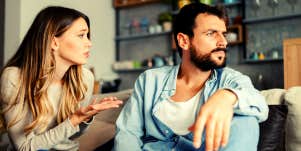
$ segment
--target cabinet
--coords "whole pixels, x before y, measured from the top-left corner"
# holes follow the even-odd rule
[[[301,58],[301,38],[295,38],[293,39],[285,39],[283,43],[283,55],[284,75],[284,85],[285,89],[287,89],[293,86],[300,86],[301,84]]]
[[[301,23],[301,5],[296,5],[289,2],[293,1],[285,0],[281,1],[279,0],[253,1],[249,1],[245,0],[245,18],[243,21],[246,31],[245,62],[249,63],[268,62],[283,61],[283,53],[282,51],[283,45],[282,41],[287,38],[301,37],[301,31],[299,27]]]
[[[162,26],[159,25],[158,21],[158,17],[160,13],[165,12],[171,12],[171,6],[164,3],[158,0],[128,0],[124,1],[120,0],[115,0],[113,3],[115,7],[116,19],[116,34],[115,38],[116,54],[116,63],[113,64],[113,69],[119,76],[121,80],[120,90],[125,89],[132,88],[136,79],[140,73],[147,69],[161,65],[162,65],[162,62],[166,64],[172,62],[173,51],[172,50],[172,35],[170,30],[164,30]],[[153,61],[155,57],[159,58],[160,60],[156,62]]]
[[[118,74],[122,81],[121,82],[120,89],[132,88],[135,80],[141,72],[150,68],[155,67],[153,60],[154,56],[158,56],[163,57],[166,64],[173,64],[177,63],[176,58],[177,54],[175,50],[175,44],[173,43],[171,31],[160,29],[153,32],[149,31],[149,26],[158,24],[157,20],[160,13],[165,12],[172,12],[172,14],[178,13],[176,1],[171,1],[172,4],[163,3],[163,0],[114,0],[113,2],[116,14],[116,35],[115,39],[116,49],[116,63],[113,64],[113,70]],[[243,39],[243,34],[242,17],[244,12],[242,2],[237,0],[237,1],[225,4],[221,2],[215,4],[222,5],[228,9],[230,21],[229,31],[235,33],[237,37],[228,44],[234,49],[241,49],[238,47],[242,47]],[[141,22],[146,22],[148,22],[148,28],[141,27]],[[237,50],[233,50],[232,52],[238,51]],[[234,60],[232,57],[231,61]]]

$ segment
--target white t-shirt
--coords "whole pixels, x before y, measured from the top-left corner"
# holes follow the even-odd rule
[[[201,94],[200,90],[197,94],[188,100],[187,101],[177,102],[174,101],[170,98],[164,101],[162,101],[157,112],[155,113],[158,119],[169,127],[175,134],[180,135],[185,135],[191,132],[187,129],[194,123],[199,102]]]

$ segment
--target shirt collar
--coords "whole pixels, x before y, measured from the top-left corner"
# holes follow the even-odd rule
[[[176,88],[176,83],[178,72],[179,72],[180,64],[179,64],[175,66],[174,66],[172,70],[171,70],[169,75],[167,79],[166,85],[164,86],[163,91],[168,91],[177,89]],[[212,83],[216,81],[218,77],[217,78],[218,73],[218,70],[222,70],[220,69],[213,69],[209,78],[206,82]]]

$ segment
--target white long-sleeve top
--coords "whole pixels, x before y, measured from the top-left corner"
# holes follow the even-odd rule
[[[66,120],[59,124],[56,123],[57,111],[59,107],[59,100],[60,102],[62,88],[61,85],[52,85],[47,89],[48,98],[51,102],[53,106],[54,111],[54,115],[50,117],[50,121],[46,131],[41,133],[37,133],[34,129],[29,135],[25,135],[24,131],[24,127],[30,123],[32,119],[31,113],[28,108],[21,112],[26,115],[19,122],[8,129],[8,134],[12,145],[14,149],[19,150],[29,151],[38,150],[78,150],[78,141],[74,140],[75,137],[77,137],[88,127],[89,123],[82,123],[77,126],[73,126],[69,119]],[[7,67],[3,72],[1,79],[1,86],[0,88],[2,96],[1,96],[4,102],[8,102],[13,96],[16,93],[19,80],[19,68],[15,67]],[[88,89],[85,95],[84,100],[79,104],[82,106],[87,106],[90,102],[91,99],[94,81],[94,77],[92,73],[87,69],[83,69],[83,79],[86,84]],[[14,107],[4,114],[5,121],[7,122],[12,120],[15,118],[17,111]]]

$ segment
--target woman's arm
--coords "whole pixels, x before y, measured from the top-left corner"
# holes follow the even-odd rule
[[[77,144],[68,139],[76,133],[80,131],[79,124],[91,117],[99,111],[113,107],[118,107],[121,101],[117,101],[107,98],[107,100],[100,101],[100,103],[96,103],[85,106],[82,107],[67,119],[61,123],[57,125],[53,126],[49,125],[48,129],[44,132],[39,134],[32,132],[28,135],[26,135],[23,128],[31,122],[31,114],[28,108],[26,108],[21,112],[23,116],[17,123],[8,129],[8,133],[11,140],[16,150],[33,150],[46,149],[57,148],[57,145],[64,144],[69,144],[67,145],[62,145],[65,147],[60,147],[59,149],[67,150],[77,146]],[[9,102],[17,91],[18,82],[19,78],[19,72],[18,68],[12,67],[14,68],[9,68],[4,71],[1,77],[1,86],[0,88],[1,92],[2,104],[9,103]],[[4,115],[6,123],[13,120],[19,112],[21,104],[16,104],[8,111]],[[49,117],[50,119],[55,117]]]

